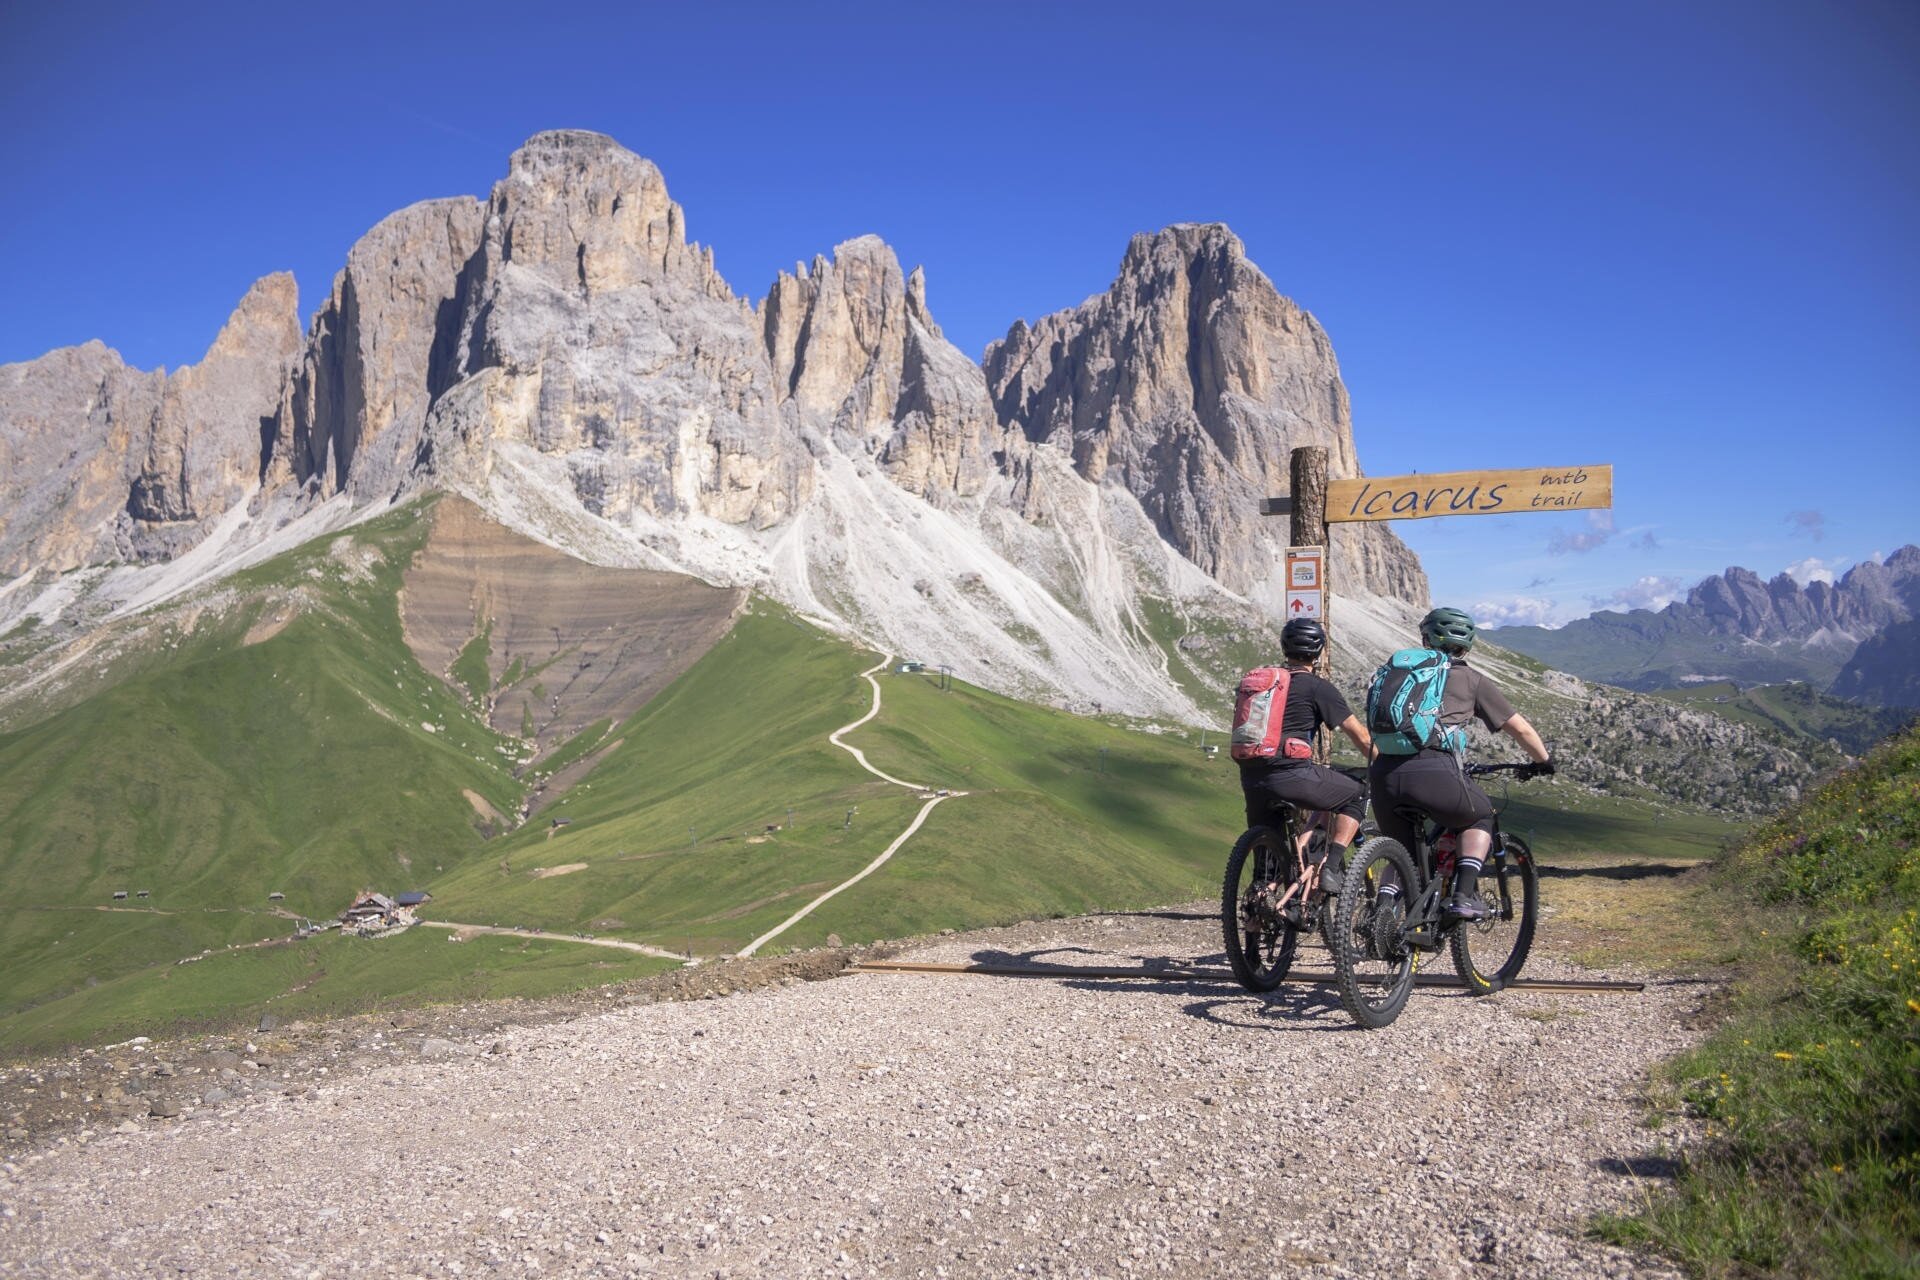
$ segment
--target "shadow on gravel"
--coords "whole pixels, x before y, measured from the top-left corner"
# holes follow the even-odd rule
[[[1538,869],[1541,878],[1581,878],[1590,877],[1621,881],[1677,877],[1699,869],[1700,864],[1642,863],[1619,864],[1607,866],[1561,867],[1540,863]]]
[[[1678,1176],[1680,1165],[1678,1160],[1666,1157],[1645,1156],[1625,1159],[1610,1157],[1594,1161],[1594,1167],[1606,1172],[1625,1177],[1654,1178],[1671,1180]]]
[[[1311,988],[1285,988],[1262,996],[1214,997],[1195,1001],[1181,1010],[1189,1016],[1224,1026],[1255,1030],[1294,1032],[1353,1032],[1364,1030],[1347,1018],[1337,998],[1328,992]]]

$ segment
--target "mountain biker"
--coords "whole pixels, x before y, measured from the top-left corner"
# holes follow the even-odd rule
[[[1272,805],[1282,800],[1303,810],[1333,815],[1323,878],[1343,865],[1344,854],[1357,833],[1366,805],[1366,788],[1356,778],[1306,759],[1276,758],[1240,761],[1241,779],[1249,826],[1266,824]],[[1334,685],[1312,672],[1311,667],[1326,645],[1326,633],[1318,620],[1304,617],[1287,622],[1281,632],[1282,651],[1290,679],[1281,728],[1282,740],[1295,739],[1311,743],[1322,725],[1343,731],[1368,759],[1374,754],[1370,735]]]
[[[1450,916],[1470,920],[1485,919],[1488,912],[1478,893],[1477,877],[1491,848],[1493,810],[1488,796],[1462,772],[1460,756],[1442,749],[1424,747],[1412,755],[1375,754],[1369,772],[1375,815],[1382,832],[1410,851],[1415,847],[1412,826],[1397,810],[1403,806],[1415,808],[1460,833],[1455,868],[1454,893],[1444,908]],[[1525,776],[1549,775],[1555,771],[1551,754],[1534,728],[1484,673],[1468,666],[1465,656],[1478,634],[1471,616],[1461,610],[1442,606],[1429,612],[1419,624],[1422,645],[1448,654],[1451,660],[1444,687],[1438,723],[1440,729],[1463,729],[1473,719],[1516,740],[1535,763]],[[1383,885],[1382,896],[1398,893],[1398,884]]]

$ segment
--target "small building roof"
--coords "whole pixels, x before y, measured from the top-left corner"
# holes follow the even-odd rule
[[[431,900],[431,894],[425,891],[412,891],[399,894],[396,900],[399,906],[408,907],[420,905]]]
[[[382,913],[391,912],[397,905],[394,900],[383,893],[370,891],[359,894],[344,914],[374,911]]]

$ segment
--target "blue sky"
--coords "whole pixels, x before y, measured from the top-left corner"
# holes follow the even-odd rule
[[[1920,538],[1913,494],[1920,451],[1920,6],[1905,1],[1623,3],[1217,4],[1190,14],[1152,4],[450,6],[446,4],[0,6],[0,112],[8,193],[0,205],[0,362],[99,336],[142,366],[196,360],[250,281],[291,268],[311,313],[355,238],[387,212],[425,197],[486,191],[519,141],[545,127],[597,128],[656,161],[734,288],[758,297],[777,270],[869,230],[927,269],[930,305],[952,339],[975,355],[1016,317],[1034,318],[1106,288],[1130,234],[1185,219],[1229,222],[1268,275],[1329,328],[1352,395],[1360,457],[1371,473],[1614,462],[1617,507],[1599,522],[1578,514],[1429,520],[1398,526],[1427,563],[1438,597],[1497,616],[1567,618],[1607,602],[1654,601],[1726,565],[1822,572]]]

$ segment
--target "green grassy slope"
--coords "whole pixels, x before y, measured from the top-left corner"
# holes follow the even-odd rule
[[[450,919],[611,933],[698,952],[736,949],[872,859],[906,826],[923,801],[864,772],[826,736],[866,711],[872,694],[858,673],[873,660],[763,604],[675,685],[610,735],[617,743],[582,783],[541,815],[543,822],[498,843],[493,857],[436,882],[433,914]],[[1180,744],[996,697],[960,684],[944,695],[925,677],[883,676],[883,714],[849,738],[896,777],[973,792],[943,803],[890,865],[780,938],[779,947],[816,944],[832,931],[851,941],[1101,906],[1140,905],[1203,891],[1238,823],[1237,787],[1229,771]],[[557,876],[531,873],[579,863],[587,868]],[[1108,774],[1099,774],[1101,745],[1109,747]]]
[[[240,576],[241,605],[192,630],[156,624],[156,643],[170,647],[165,661],[0,742],[0,1015],[94,981],[242,938],[291,932],[293,921],[269,915],[268,893],[285,893],[285,910],[318,917],[335,914],[360,887],[408,888],[481,853],[485,843],[466,790],[509,812],[521,795],[499,740],[445,684],[419,670],[401,638],[397,602],[399,571],[423,534],[417,506],[299,550]],[[284,629],[256,644],[241,642],[250,622],[297,591],[305,607]],[[147,902],[112,903],[119,890],[151,892]],[[91,911],[109,905],[146,906],[146,913]],[[63,952],[47,934],[75,930]],[[329,554],[344,538],[357,555]]]
[[[1744,919],[1740,980],[1723,1025],[1702,1045],[1665,1069],[1673,1105],[1704,1119],[1706,1143],[1688,1156],[1673,1194],[1650,1204],[1644,1215],[1602,1222],[1602,1232],[1629,1242],[1654,1244],[1683,1259],[1695,1274],[1716,1277],[1758,1275],[1897,1277],[1920,1272],[1920,730],[1909,730],[1796,806],[1759,828],[1719,869],[1718,898]]]

